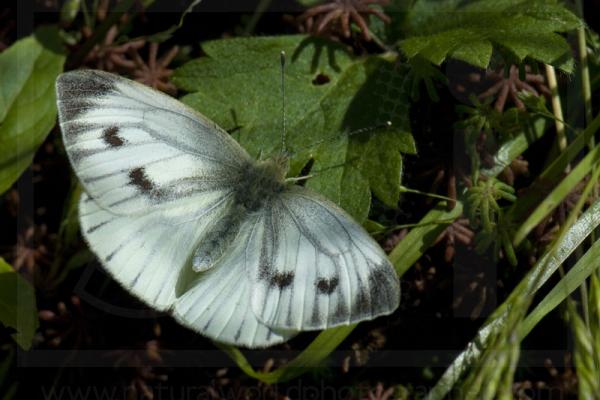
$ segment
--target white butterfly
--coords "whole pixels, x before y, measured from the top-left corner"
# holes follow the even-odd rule
[[[339,207],[314,192],[285,181],[287,163],[283,157],[262,161],[253,160],[227,133],[203,116],[174,99],[135,82],[101,71],[83,70],[61,74],[56,83],[60,126],[70,161],[85,190],[80,203],[80,219],[83,235],[109,273],[127,289],[155,309],[169,311],[182,324],[217,341],[248,347],[263,347],[286,341],[299,331],[324,329],[370,319],[393,312],[398,307],[400,290],[398,278],[385,254],[373,239]]]

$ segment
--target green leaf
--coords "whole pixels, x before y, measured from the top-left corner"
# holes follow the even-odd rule
[[[487,68],[494,49],[509,54],[519,62],[529,58],[553,65],[570,72],[574,66],[568,43],[559,33],[574,30],[583,23],[571,12],[561,4],[553,0],[480,0],[461,3],[456,1],[443,1],[431,8],[432,0],[420,0],[414,5],[411,15],[417,22],[411,23],[408,30],[409,37],[399,42],[400,47],[409,58],[420,55],[438,66],[448,58],[458,59],[480,68]]]
[[[177,69],[172,79],[180,88],[192,92],[181,99],[230,132],[253,157],[275,155],[282,151],[282,111],[280,51],[285,51],[288,58],[285,68],[287,147],[291,154],[291,175],[296,175],[312,160],[311,174],[316,175],[306,185],[327,196],[348,211],[360,222],[366,220],[372,192],[387,205],[395,206],[399,198],[402,166],[402,153],[416,153],[415,144],[410,131],[408,112],[407,68],[383,57],[353,58],[343,46],[322,39],[303,36],[283,36],[279,37],[241,38],[212,41],[203,44],[204,56]],[[383,128],[387,120],[393,125]]]
[[[44,140],[55,123],[56,110],[54,84],[56,78],[63,68],[65,57],[54,50],[44,46],[59,36],[56,29],[44,28],[37,31],[35,36],[30,36],[18,41],[0,55],[0,193],[6,191],[29,165],[37,148]],[[39,41],[38,37],[44,37],[44,45]]]
[[[270,384],[290,380],[302,374],[312,367],[322,366],[326,358],[347,338],[357,325],[342,326],[326,330],[319,334],[300,355],[292,360],[286,365],[271,372],[259,372],[253,369],[251,365],[240,350],[230,345],[218,344],[221,349],[228,354],[245,373],[254,378]],[[462,214],[462,205],[458,201],[452,210],[448,210],[445,202],[441,202],[424,216],[421,220],[394,249],[389,256],[397,272],[400,277],[414,264],[435,241],[444,228]]]
[[[0,321],[4,326],[13,328],[17,331],[13,335],[14,340],[25,350],[30,349],[35,332],[39,325],[34,289],[29,282],[24,279],[8,264],[0,257]]]

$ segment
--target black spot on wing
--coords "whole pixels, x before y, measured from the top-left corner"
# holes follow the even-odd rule
[[[149,196],[153,198],[159,198],[163,196],[163,194],[149,178],[146,173],[144,168],[138,167],[130,170],[128,175],[129,179],[129,183],[137,188],[141,193]]]
[[[102,134],[102,137],[105,143],[112,147],[118,147],[122,146],[125,142],[119,135],[118,137],[119,129],[119,128],[115,126],[112,126],[105,129]]]
[[[295,276],[293,272],[288,271],[283,273],[273,273],[270,277],[269,282],[270,286],[276,286],[280,289],[283,289],[291,285]]]
[[[149,193],[156,189],[153,183],[147,178],[144,168],[139,167],[132,169],[129,173],[130,183],[138,188],[141,192],[145,193]]]
[[[337,277],[333,277],[329,279],[325,278],[318,278],[315,284],[319,293],[329,295],[334,292],[337,287],[339,283],[339,278]]]

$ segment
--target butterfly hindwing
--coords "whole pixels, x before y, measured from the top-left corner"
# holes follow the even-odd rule
[[[204,117],[164,94],[132,81],[100,71],[82,70],[62,74],[56,82],[60,124],[67,153],[75,171],[86,192],[80,203],[80,219],[83,235],[104,266],[118,282],[152,306],[163,311],[171,307],[176,296],[176,287],[181,271],[190,267],[194,248],[212,238],[207,238],[231,212],[240,173],[253,162],[242,148],[225,133]]]
[[[163,310],[169,309],[173,305],[176,295],[176,285],[183,268],[191,268],[191,255],[198,242],[202,240],[209,229],[209,223],[214,219],[219,219],[228,212],[231,203],[228,197],[215,197],[202,208],[205,214],[201,215],[198,209],[177,209],[182,216],[176,219],[172,212],[167,218],[161,210],[157,210],[138,215],[126,216],[114,214],[102,208],[87,195],[83,193],[79,206],[80,221],[82,234],[105,268],[114,278],[135,295],[156,309]],[[191,221],[185,221],[182,217],[189,214],[199,216]]]
[[[246,221],[237,238],[230,246],[226,254],[214,268],[190,284],[190,288],[177,301],[174,308],[175,318],[183,324],[217,341],[253,348],[262,348],[286,341],[297,333],[290,330],[281,330],[273,329],[260,321],[252,311],[250,299],[253,295],[251,286],[245,271],[245,253],[248,242],[249,228],[252,224]]]
[[[205,193],[230,189],[251,161],[246,152],[225,132],[204,117],[172,98],[145,86],[101,71],[81,70],[62,74],[57,81],[57,101],[61,128],[66,149],[77,176],[88,194],[102,207],[115,213],[128,215],[144,212],[153,207],[173,207],[190,202],[201,203]]]
[[[273,328],[303,330],[324,329],[339,325],[350,324],[388,314],[396,309],[399,302],[400,290],[398,278],[386,255],[371,237],[341,209],[329,201],[301,187],[293,186],[271,200],[259,216],[250,235],[246,257],[246,266],[252,285],[252,309],[261,321]]]

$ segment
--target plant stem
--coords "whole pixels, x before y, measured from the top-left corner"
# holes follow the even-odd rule
[[[106,19],[94,33],[73,56],[68,62],[70,68],[81,65],[87,54],[92,50],[94,46],[102,40],[112,25],[116,24],[123,14],[127,12],[132,6],[135,0],[123,0],[115,5],[115,8],[111,11]]]
[[[552,93],[552,107],[555,118],[555,123],[557,136],[558,146],[561,152],[565,150],[567,146],[567,141],[565,133],[565,127],[561,104],[555,70],[553,66],[545,64],[546,73],[549,87]]]
[[[369,29],[368,28],[368,32],[372,39],[374,43],[378,45],[382,50],[386,52],[390,52],[391,51],[390,47],[385,44],[385,42]]]
[[[577,31],[578,52],[580,64],[581,86],[585,113],[584,128],[588,125],[593,118],[592,94],[588,62],[588,58],[586,42],[586,30],[583,24]],[[577,0],[576,4],[578,13],[581,19],[583,20],[583,5],[581,0]],[[595,137],[593,136],[589,139],[588,147],[590,151],[595,147]],[[595,199],[600,195],[599,190],[596,186],[593,190],[593,195]]]
[[[585,116],[585,127],[593,119],[592,102],[592,98],[590,78],[588,63],[588,58],[586,42],[586,31],[585,26],[582,25],[577,31],[578,52],[581,77],[582,93],[584,102]],[[581,0],[576,1],[579,16],[583,21],[583,5]],[[590,148],[594,148],[594,139],[593,136],[590,140]]]
[[[90,29],[93,29],[93,23],[90,16],[90,13],[87,7],[86,1],[81,2],[81,10],[84,18],[84,22],[86,26]]]
[[[424,192],[415,189],[411,189],[401,185],[400,188],[400,192],[403,193],[410,193],[417,194],[425,196],[443,200],[448,201],[455,203],[457,201],[456,200],[449,197],[432,193]]]
[[[272,0],[260,0],[255,11],[254,12],[250,20],[246,26],[243,33],[244,36],[248,36],[252,34],[257,24],[261,17],[268,8]]]
[[[580,27],[577,32],[579,57],[581,72],[581,77],[582,93],[584,102],[585,116],[585,126],[592,120],[592,100],[591,87],[588,63],[588,59],[585,35],[585,27]],[[590,147],[594,147],[594,137],[590,141]]]

